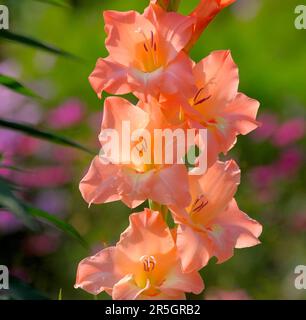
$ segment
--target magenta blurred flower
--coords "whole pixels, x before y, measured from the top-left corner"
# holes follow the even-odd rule
[[[68,164],[76,160],[77,158],[77,153],[75,149],[58,146],[57,146],[51,150],[52,156],[52,160],[53,158],[56,162],[64,164],[62,163]]]
[[[0,234],[4,234],[5,235],[17,232],[18,231],[23,227],[22,223],[17,219],[15,215],[8,211],[2,210],[0,210]]]
[[[294,215],[291,220],[292,222],[291,226],[294,232],[295,231],[301,232],[306,231],[306,211],[304,212],[300,212]]]
[[[70,201],[69,198],[69,193],[64,190],[44,190],[40,192],[39,192],[34,202],[37,207],[48,212],[49,213],[54,214],[62,218],[64,218],[67,214]]]
[[[55,129],[63,129],[68,128],[82,121],[84,114],[84,106],[81,102],[76,99],[71,99],[58,107],[55,109],[50,111],[47,121],[50,127],[54,128]]]
[[[261,126],[257,128],[254,132],[251,133],[251,138],[255,141],[260,142],[270,138],[277,129],[278,125],[277,119],[275,115],[271,113],[264,113],[259,116],[258,120],[261,124]]]
[[[43,256],[48,255],[54,253],[57,249],[59,245],[60,241],[58,235],[50,234],[43,234],[39,235],[35,235],[27,237],[24,241],[23,246],[24,251],[26,255],[33,256]]]
[[[23,282],[30,283],[32,280],[27,270],[24,268],[20,266],[16,266],[11,268],[10,267],[10,272],[11,276],[12,276],[19,279],[23,281]]]
[[[275,168],[273,165],[261,165],[263,166],[258,166],[253,168],[250,172],[250,177],[252,184],[258,188],[264,188],[269,186],[275,180],[277,176]]]
[[[23,172],[15,172],[13,176],[13,180],[17,183],[25,187],[37,188],[41,188],[50,187],[48,188],[57,187],[63,185],[67,183],[71,180],[71,174],[69,169],[62,167],[50,166],[48,167],[40,167],[36,168],[31,171]]]
[[[36,152],[40,149],[43,142],[41,140],[35,139],[31,137],[27,136],[21,136],[18,142],[18,147],[16,151],[15,152],[18,156],[25,157],[33,156]]]
[[[241,289],[232,291],[218,290],[215,289],[208,292],[205,296],[206,300],[251,300],[250,296],[248,295],[246,291]]]
[[[303,153],[297,148],[292,148],[287,150],[286,150],[281,154],[280,158],[276,164],[276,168],[278,176],[282,178],[288,178],[294,175],[298,172],[302,165],[304,160]]]
[[[272,140],[275,145],[279,147],[283,147],[293,143],[304,137],[305,133],[305,122],[304,120],[299,118],[295,118],[287,121],[278,128],[274,134]]]

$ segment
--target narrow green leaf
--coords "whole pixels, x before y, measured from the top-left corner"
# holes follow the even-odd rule
[[[60,219],[55,216],[48,213],[40,209],[32,207],[29,205],[26,206],[28,212],[34,217],[39,218],[52,224],[62,231],[63,231],[73,237],[81,243],[84,248],[88,249],[88,245],[81,235],[78,232],[73,226],[66,222]]]
[[[6,169],[19,172],[26,172],[26,170],[19,168],[15,166],[5,165],[0,163],[0,169]]]
[[[34,231],[38,230],[38,226],[34,219],[28,214],[24,207],[22,203],[15,195],[13,191],[13,186],[6,180],[1,177],[0,178],[0,205],[1,207],[6,209],[13,213],[29,228]]]
[[[32,126],[25,124],[18,123],[14,122],[8,120],[0,119],[0,126],[14,130],[22,132],[25,134],[41,139],[43,139],[56,144],[59,144],[79,149],[91,154],[95,154],[94,152],[83,146],[78,143],[64,137],[49,132],[43,131]]]
[[[35,1],[49,4],[61,7],[67,7],[65,8],[71,7],[71,5],[65,1],[63,0],[35,0]]]
[[[69,53],[54,46],[30,37],[12,32],[7,30],[1,30],[0,33],[0,38],[4,38],[4,39],[12,41],[38,49],[46,51],[50,53],[58,55],[69,58],[80,60],[81,59]]]
[[[44,294],[33,288],[27,284],[16,278],[11,276],[10,279],[10,287],[5,294],[8,300],[49,300],[47,296]]]
[[[31,97],[39,97],[33,91],[29,89],[24,86],[18,81],[11,77],[0,73],[0,85],[2,85],[20,94]]]
[[[62,288],[60,288],[58,295],[58,300],[60,300],[61,302],[62,298]]]

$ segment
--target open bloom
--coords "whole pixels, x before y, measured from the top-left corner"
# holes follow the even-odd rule
[[[177,246],[181,257],[183,270],[187,272],[194,270],[198,270],[206,265],[212,256],[216,256],[219,264],[232,257],[234,248],[241,248],[253,246],[259,243],[258,237],[261,234],[262,228],[260,224],[254,220],[250,219],[246,214],[240,211],[233,197],[240,181],[240,170],[235,162],[232,160],[224,163],[219,161],[214,164],[202,177],[190,176],[190,190],[192,198],[190,206],[184,209],[178,208],[171,208],[175,220],[178,224],[177,237]]]
[[[102,148],[105,154],[100,156],[95,157],[88,172],[80,184],[80,190],[84,199],[89,203],[103,203],[120,200],[130,207],[134,208],[143,202],[147,199],[151,199],[161,204],[168,205],[187,206],[191,200],[188,187],[188,173],[184,164],[156,164],[152,158],[154,151],[150,152],[154,147],[150,139],[153,135],[152,130],[158,128],[163,128],[165,120],[159,112],[160,108],[151,108],[151,113],[147,112],[138,106],[133,105],[123,98],[115,97],[110,97],[105,100],[104,113],[102,123],[102,129],[100,137]],[[105,146],[111,143],[112,151],[115,144],[118,140],[113,143],[108,140],[104,140],[105,132],[109,132],[110,128],[119,133],[119,144],[123,149],[120,148],[109,157]],[[125,122],[130,124],[131,135],[125,140],[126,137],[122,127]],[[133,141],[129,140],[133,137]]]
[[[190,16],[195,18],[196,20],[194,27],[192,38],[186,47],[187,51],[194,45],[205,29],[208,25],[220,11],[231,4],[237,0],[201,0],[196,8],[190,15]]]
[[[167,114],[168,121],[185,123],[188,128],[206,128],[207,132],[208,166],[211,166],[217,160],[218,154],[222,152],[226,154],[228,150],[232,148],[236,141],[236,136],[240,134],[247,134],[258,127],[258,122],[255,121],[259,106],[259,102],[246,96],[238,91],[239,80],[238,69],[233,60],[229,51],[215,51],[198,63],[194,65],[193,72],[197,90],[196,94],[187,101],[177,101],[176,97],[170,97],[162,104],[165,114]]]
[[[183,93],[188,94],[195,89],[192,82],[192,62],[182,50],[191,38],[194,18],[184,16],[174,12],[167,12],[154,4],[150,4],[143,14],[133,11],[124,12],[110,11],[104,11],[105,29],[107,34],[106,47],[109,53],[108,57],[98,60],[95,69],[89,78],[91,84],[100,98],[103,91],[113,94],[124,94],[132,92],[140,98],[145,99],[150,95],[158,98],[160,92],[171,94]]]
[[[175,244],[171,232],[165,223],[160,213],[146,208],[144,212],[132,214],[130,217],[130,225],[127,229],[121,236],[120,240],[115,247],[110,247],[103,250],[94,256],[87,258],[80,262],[78,269],[76,283],[75,287],[83,289],[92,294],[98,294],[104,290],[116,300],[149,299],[185,299],[185,292],[192,292],[198,294],[204,289],[203,281],[197,272],[186,273],[182,273],[180,263]]]

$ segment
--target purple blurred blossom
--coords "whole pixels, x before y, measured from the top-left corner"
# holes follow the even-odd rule
[[[70,201],[69,197],[69,193],[63,190],[46,190],[39,192],[34,202],[36,206],[52,214],[54,214],[62,218],[66,216],[69,209],[69,205]]]
[[[58,235],[52,234],[42,234],[38,235],[33,235],[26,238],[23,243],[23,249],[26,255],[33,256],[45,256],[53,253],[57,250],[60,243],[60,240]]]
[[[294,231],[297,231],[301,232],[306,231],[306,210],[305,212],[301,212],[297,213],[292,217],[291,221],[291,226]]]
[[[261,165],[263,166],[258,166],[253,168],[250,172],[250,177],[252,184],[259,188],[263,188],[268,186],[276,179],[277,175],[275,168],[273,165]]]
[[[63,185],[67,183],[72,179],[71,174],[69,169],[62,167],[52,166],[47,167],[40,167],[36,168],[31,171],[23,172],[15,172],[13,176],[13,180],[17,183],[25,187],[37,188],[56,187]]]
[[[240,290],[227,291],[223,290],[211,289],[205,295],[206,300],[251,300],[250,296],[248,294],[245,290],[240,289]]]
[[[296,119],[291,119],[282,124],[276,131],[273,136],[272,140],[275,145],[279,147],[283,147],[293,143],[297,141],[302,138],[305,134],[305,123],[304,119],[298,118],[294,118]]]
[[[71,99],[53,110],[51,110],[48,116],[47,122],[49,126],[55,129],[63,129],[68,128],[72,126],[81,122],[84,116],[84,106],[81,102],[76,99]]]
[[[16,278],[20,279],[21,280],[26,283],[30,283],[32,281],[31,277],[26,269],[20,266],[17,266],[10,268],[10,274]]]
[[[277,117],[274,114],[270,113],[262,113],[258,118],[258,120],[261,124],[262,125],[250,134],[251,138],[255,141],[260,142],[266,140],[272,136],[277,129],[278,125]]]
[[[14,233],[20,230],[22,227],[23,226],[20,220],[17,219],[15,215],[8,211],[2,210],[0,210],[0,234],[9,234]]]
[[[57,162],[60,163],[66,163],[64,164],[70,163],[77,159],[77,154],[76,150],[73,149],[60,146],[55,147],[57,148],[53,148],[52,153],[52,159]]]
[[[276,164],[276,168],[278,176],[281,177],[288,178],[294,175],[298,172],[301,167],[303,163],[303,153],[297,148],[292,148],[287,150],[286,150],[281,154],[280,158]]]

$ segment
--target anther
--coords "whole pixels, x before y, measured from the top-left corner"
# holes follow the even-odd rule
[[[154,270],[156,266],[157,263],[155,258],[152,256],[144,255],[139,259],[143,264],[143,268],[145,272],[150,272]]]

